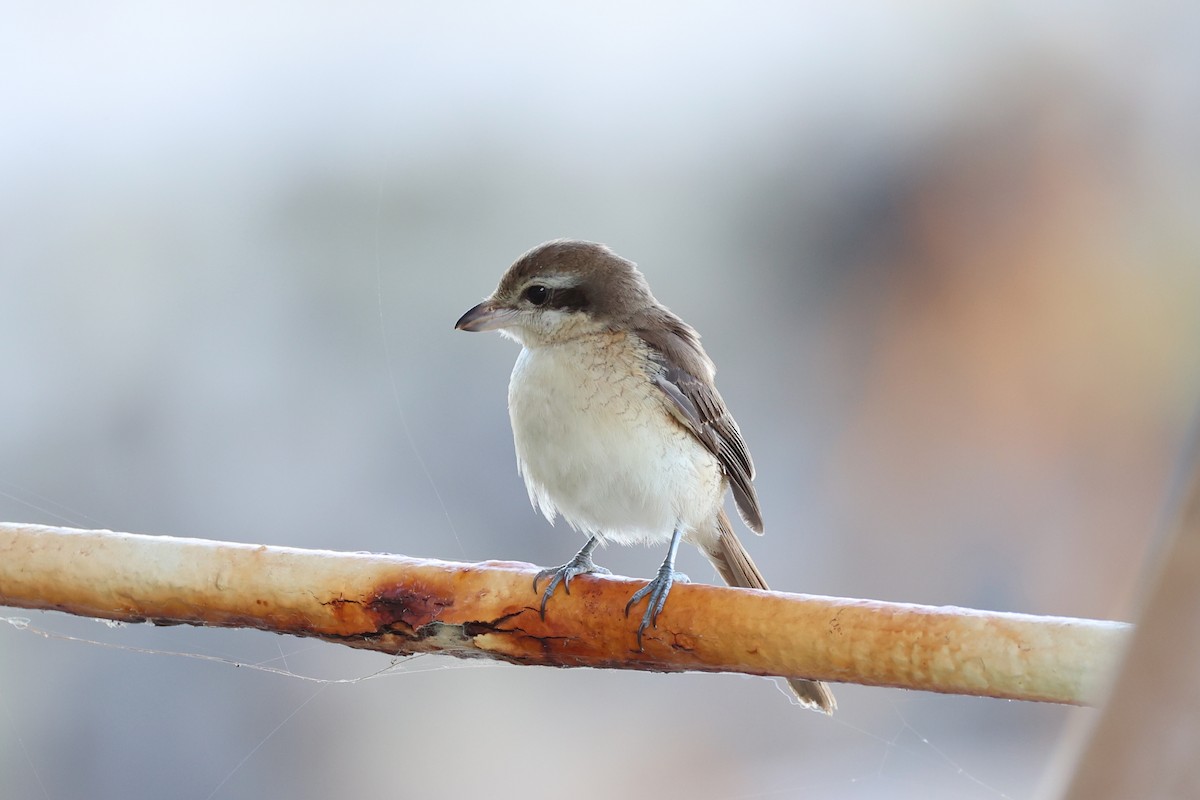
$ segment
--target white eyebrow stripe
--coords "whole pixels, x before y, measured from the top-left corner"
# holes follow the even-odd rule
[[[571,288],[580,285],[582,281],[581,277],[577,275],[567,274],[556,274],[552,275],[542,275],[530,280],[525,286],[541,285],[551,289],[558,289]]]

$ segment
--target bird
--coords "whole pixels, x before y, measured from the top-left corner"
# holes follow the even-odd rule
[[[552,523],[560,516],[589,538],[568,563],[539,572],[533,581],[535,597],[541,580],[548,580],[538,609],[545,618],[547,604],[560,584],[568,594],[571,578],[590,573],[609,574],[592,559],[598,545],[669,542],[667,555],[655,577],[629,599],[625,613],[644,599],[648,602],[636,633],[640,650],[644,631],[655,626],[673,585],[689,579],[674,568],[680,541],[697,545],[728,585],[765,590],[768,585],[735,532],[723,506],[727,490],[731,491],[741,519],[752,532],[763,533],[763,519],[753,481],[756,471],[739,428],[714,384],[715,366],[702,346],[698,332],[656,299],[639,267],[601,243],[560,238],[533,247],[511,264],[490,296],[464,313],[454,327],[463,331],[497,331],[522,345],[509,381],[508,403],[518,465],[532,504]],[[790,678],[789,685],[800,704],[831,715],[837,704],[826,683]]]

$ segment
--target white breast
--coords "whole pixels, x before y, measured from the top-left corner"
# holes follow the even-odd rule
[[[724,493],[724,481],[717,460],[668,414],[665,397],[644,372],[646,352],[639,339],[622,334],[605,334],[551,346],[523,349],[512,372],[509,405],[519,467],[533,502],[552,522],[558,512],[574,527],[621,543],[667,540],[677,524],[690,531],[712,519]]]

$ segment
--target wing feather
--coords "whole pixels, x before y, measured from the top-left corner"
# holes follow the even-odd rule
[[[715,368],[700,344],[698,333],[662,306],[646,312],[634,321],[634,332],[648,345],[659,369],[651,378],[671,401],[669,406],[677,419],[717,458],[728,480],[739,512],[747,527],[759,534],[763,531],[763,524],[759,502],[752,483],[755,473],[752,459],[736,422],[729,412],[714,383]]]

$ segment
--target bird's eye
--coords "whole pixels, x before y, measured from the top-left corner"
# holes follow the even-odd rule
[[[524,293],[525,299],[535,306],[540,306],[546,303],[549,297],[550,293],[549,289],[542,285],[534,285],[527,287]]]

